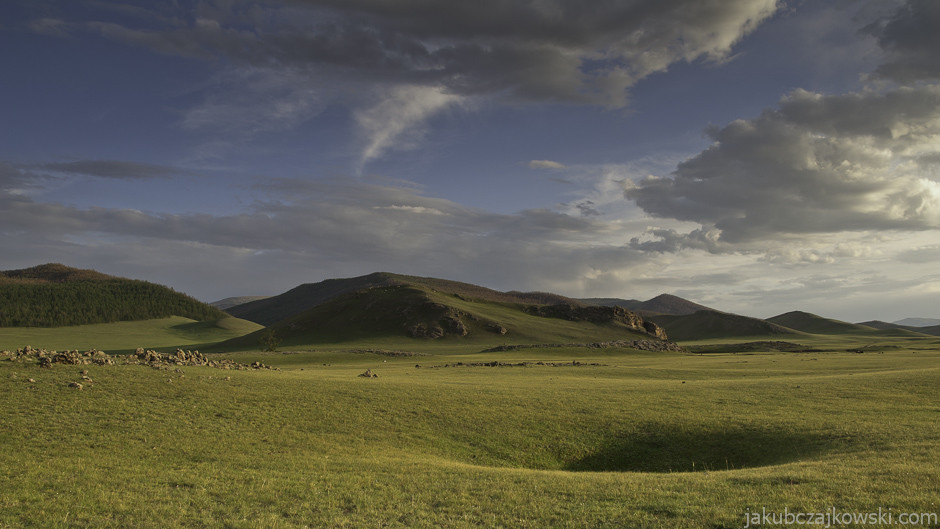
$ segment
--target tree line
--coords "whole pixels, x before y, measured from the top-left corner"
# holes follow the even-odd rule
[[[52,327],[124,321],[134,321],[179,316],[201,321],[218,319],[227,316],[223,312],[207,304],[163,286],[139,280],[114,279],[114,280],[80,281],[61,283],[43,283],[21,282],[0,283],[0,327]]]

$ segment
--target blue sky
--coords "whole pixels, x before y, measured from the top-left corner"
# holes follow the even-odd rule
[[[3,270],[54,262],[163,283],[207,301],[234,295],[275,294],[302,283],[381,270],[462,280],[500,289],[545,290],[571,295],[646,299],[667,291],[719,309],[764,317],[798,309],[852,321],[940,316],[940,238],[940,58],[940,4],[926,0],[835,0],[828,2],[757,0],[634,0],[617,2],[485,0],[474,4],[428,0],[240,0],[147,2],[14,0],[0,4],[0,117],[0,204],[6,212],[0,228]]]

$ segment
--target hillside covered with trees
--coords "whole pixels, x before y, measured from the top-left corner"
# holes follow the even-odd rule
[[[145,281],[120,278],[89,270],[76,269],[59,264],[47,264],[27,269],[0,272],[0,327],[52,327],[123,321],[134,321],[179,316],[200,321],[219,319],[228,316],[214,307],[166,287]]]

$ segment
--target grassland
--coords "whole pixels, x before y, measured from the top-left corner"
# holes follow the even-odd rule
[[[479,354],[480,345],[458,341],[386,343],[381,347],[422,353],[408,358],[349,351],[323,344],[316,351],[226,354],[237,361],[257,360],[282,368],[278,371],[225,371],[192,367],[166,371],[133,365],[87,366],[92,381],[79,391],[69,387],[84,366],[55,366],[51,370],[13,361],[0,361],[0,383],[7,398],[0,412],[0,527],[162,527],[300,528],[307,527],[640,527],[743,528],[746,510],[847,511],[940,512],[940,428],[940,347],[936,340],[905,341],[862,353],[845,352],[871,337],[801,337],[825,353],[688,354],[639,352],[627,349],[550,348]],[[530,364],[526,367],[470,366],[493,361]],[[370,368],[379,378],[358,377]]]
[[[0,350],[14,350],[28,345],[52,350],[73,349],[87,350],[94,348],[111,353],[124,353],[131,352],[138,347],[153,348],[171,348],[180,347],[196,349],[258,330],[261,326],[245,320],[228,317],[213,321],[197,321],[182,317],[175,316],[159,319],[47,328],[33,327],[0,327]]]

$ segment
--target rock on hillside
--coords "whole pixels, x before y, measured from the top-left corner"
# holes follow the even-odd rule
[[[667,339],[665,330],[653,322],[644,320],[636,313],[617,306],[612,307],[602,306],[588,306],[584,307],[567,304],[556,304],[554,305],[530,306],[525,309],[527,313],[543,317],[551,317],[565,319],[571,321],[585,321],[593,323],[619,323],[638,331],[647,333],[663,340]]]

